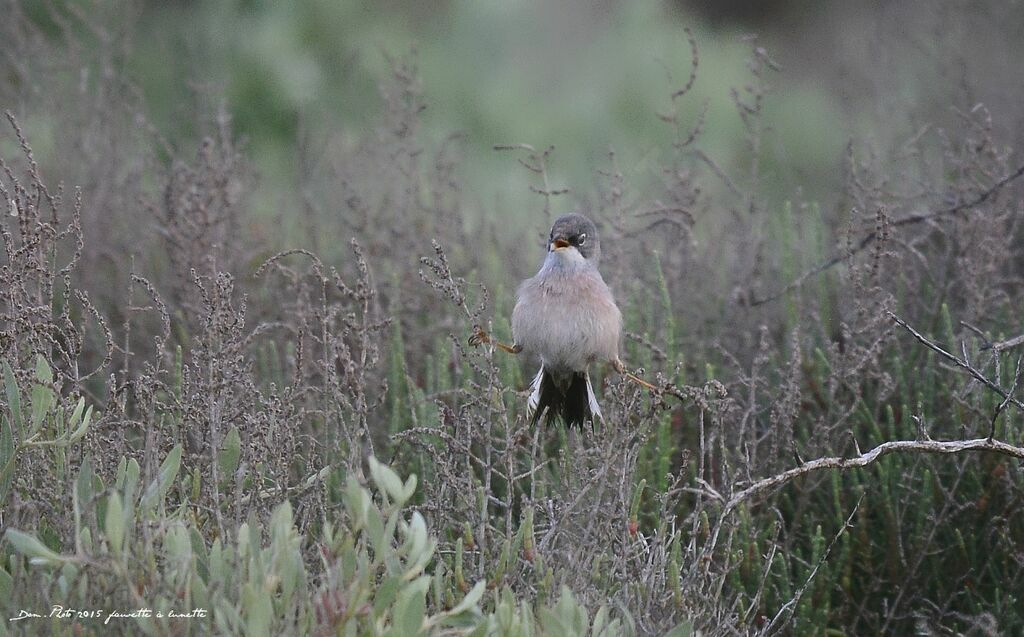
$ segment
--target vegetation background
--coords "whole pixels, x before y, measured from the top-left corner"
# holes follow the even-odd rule
[[[0,141],[0,345],[4,391],[0,393],[0,634],[487,634],[502,635],[873,634],[1024,635],[1024,433],[1021,428],[1022,230],[1024,83],[1018,82],[1024,12],[1016,2],[705,1],[171,2],[0,0],[0,105],[8,114]],[[580,430],[528,426],[522,392],[533,364],[465,344],[476,324],[507,340],[515,286],[538,266],[552,218],[578,208],[598,221],[605,250],[601,266],[626,316],[625,360],[660,389],[649,393],[602,370],[606,425]],[[106,619],[142,607],[165,615]],[[14,620],[24,609],[46,617]]]

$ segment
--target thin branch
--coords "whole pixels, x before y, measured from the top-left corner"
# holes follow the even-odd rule
[[[1022,368],[1021,366],[1024,359],[1024,354],[1017,359],[1013,382],[1007,396],[1000,404],[995,411],[992,418],[989,436],[989,439],[993,439],[995,435],[995,428],[999,416],[1007,407],[1013,395],[1016,391],[1020,382]]]
[[[867,466],[892,453],[919,453],[952,454],[974,451],[989,451],[1024,460],[1024,449],[1004,442],[987,438],[978,438],[969,440],[949,441],[927,440],[902,440],[885,442],[858,456],[848,458],[836,457],[827,457],[809,461],[776,475],[759,480],[748,487],[732,495],[726,503],[723,510],[723,517],[732,511],[741,503],[757,495],[785,484],[801,476],[817,471],[828,469],[836,469],[845,470]]]
[[[764,628],[763,633],[767,634],[782,617],[786,611],[790,610],[787,621],[791,620],[794,614],[793,610],[799,603],[803,595],[821,567],[824,563],[843,534],[849,529],[853,528],[852,521],[858,510],[865,496],[862,495],[846,520],[844,524],[836,533],[832,540],[815,565],[804,582],[796,592],[794,596],[780,608],[769,624]]]
[[[1004,351],[1017,347],[1024,344],[1024,335],[1021,335],[1007,340],[992,344],[991,349],[998,353]]]
[[[890,311],[886,310],[887,314],[898,324],[911,333],[918,341],[939,354],[957,366],[965,370],[975,379],[1002,397],[1004,401],[1015,406],[1024,413],[1024,403],[1013,397],[1012,393],[1005,390],[974,367],[966,360],[952,354],[921,334],[907,323]]]
[[[890,222],[890,227],[900,227],[955,215],[984,203],[1007,185],[1024,175],[1024,163],[1014,171],[971,200],[932,212],[910,214]],[[839,264],[848,260],[868,247],[877,239],[877,233],[873,231],[866,235],[850,249],[834,255],[819,265],[806,271],[777,292],[763,299],[756,299],[750,302],[750,306],[759,306],[778,299],[800,286],[808,279],[824,272]]]
[[[981,349],[984,350],[991,349],[993,345],[991,340],[986,333],[976,326],[968,322],[961,320],[960,325],[977,335],[982,340]]]

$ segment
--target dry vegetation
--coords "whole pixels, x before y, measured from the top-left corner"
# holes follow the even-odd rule
[[[675,142],[663,158],[656,185],[630,183],[610,154],[592,192],[571,194],[548,178],[558,151],[506,146],[510,166],[534,175],[538,214],[530,227],[515,229],[477,214],[458,181],[457,142],[430,151],[417,136],[422,103],[413,59],[394,59],[380,125],[356,146],[328,142],[320,157],[301,147],[302,181],[281,203],[280,221],[257,218],[248,195],[254,176],[222,110],[195,124],[209,132],[194,151],[173,148],[147,125],[116,67],[116,38],[83,63],[99,69],[91,81],[43,99],[3,87],[13,106],[1,147],[0,355],[5,372],[0,408],[0,498],[3,528],[0,604],[7,618],[22,608],[208,608],[208,619],[101,622],[91,619],[10,623],[4,631],[181,634],[370,634],[428,632],[523,635],[527,624],[551,634],[687,634],[690,626],[709,634],[1013,634],[1024,631],[1024,492],[1020,349],[1022,281],[1022,159],[993,134],[984,106],[962,113],[955,129],[927,129],[891,154],[874,153],[854,139],[845,157],[846,187],[833,201],[770,205],[762,196],[763,105],[774,69],[766,51],[752,49],[750,86],[733,94],[750,142],[748,171],[728,175],[701,145],[702,124],[660,113]],[[519,362],[465,343],[475,324],[505,338],[520,257],[575,196],[589,201],[607,250],[601,266],[627,316],[627,360],[662,390],[651,394],[608,374],[601,393],[608,426],[570,430],[528,426]],[[44,176],[18,123],[31,115],[17,103],[37,105],[52,120],[59,149]],[[296,223],[304,244],[283,246],[275,227]],[[686,100],[692,78],[669,91],[674,106]],[[24,37],[19,61],[41,42]],[[369,457],[388,463],[408,484]]]

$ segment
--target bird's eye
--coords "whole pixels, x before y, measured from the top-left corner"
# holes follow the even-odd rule
[[[578,245],[580,245],[581,246],[585,244],[587,236],[585,233],[579,235],[578,240]]]

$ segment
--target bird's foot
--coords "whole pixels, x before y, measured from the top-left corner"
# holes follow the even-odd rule
[[[489,334],[479,325],[475,325],[473,329],[473,334],[469,337],[468,341],[471,346],[476,347],[485,344],[491,344],[505,352],[512,354],[519,354],[522,350],[522,346],[518,345],[507,345],[491,338]]]
[[[476,347],[490,342],[490,335],[478,325],[473,326],[473,331],[468,340],[469,345]]]
[[[613,367],[617,373],[621,374],[629,380],[638,384],[647,389],[657,393],[662,389],[644,380],[632,373],[628,371],[624,363],[620,359],[616,358],[612,363]]]

